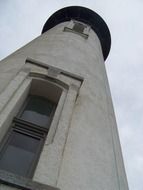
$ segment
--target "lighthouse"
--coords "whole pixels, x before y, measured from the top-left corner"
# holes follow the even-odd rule
[[[41,35],[0,62],[0,189],[7,190],[16,190],[20,189],[31,190],[114,190],[128,190],[128,186],[123,161],[115,116],[107,77],[105,67],[105,62],[109,53],[111,44],[111,38],[109,29],[104,20],[96,13],[88,8],[76,6],[62,8],[56,12],[48,19],[43,28]]]

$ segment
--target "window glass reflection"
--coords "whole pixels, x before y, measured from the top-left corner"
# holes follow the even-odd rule
[[[43,127],[48,127],[48,126],[50,119],[52,113],[55,106],[54,104],[47,99],[39,96],[29,96],[29,98],[25,107],[25,108],[20,117],[21,117],[21,119],[25,120],[32,123],[39,125]]]
[[[8,140],[8,142],[4,149],[3,148],[2,153],[0,159],[0,168],[7,171],[23,176],[27,176],[28,172],[29,174],[29,169],[33,162],[35,158],[35,156],[39,146],[40,146],[40,139],[29,136],[25,134],[20,133],[14,130]]]

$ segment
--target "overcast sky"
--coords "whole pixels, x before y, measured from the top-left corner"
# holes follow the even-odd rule
[[[97,12],[106,22],[110,30],[112,38],[112,45],[109,57],[107,58],[106,65],[112,96],[119,132],[128,180],[130,190],[143,190],[143,115],[143,94],[142,96],[143,88],[143,24],[142,20],[143,16],[143,0],[51,0],[0,0],[0,59],[2,59],[33,39],[39,35],[45,22],[50,15],[62,7],[73,5],[78,5],[87,7]]]

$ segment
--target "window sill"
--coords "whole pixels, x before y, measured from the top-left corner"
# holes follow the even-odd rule
[[[71,32],[79,35],[86,39],[87,39],[89,35],[84,33],[77,32],[70,28],[66,27],[64,27],[64,32]]]
[[[0,183],[3,184],[8,185],[8,186],[17,188],[27,190],[59,190],[59,188],[54,187],[47,185],[37,182],[30,180],[32,179],[22,177],[6,171],[2,170],[0,170]]]

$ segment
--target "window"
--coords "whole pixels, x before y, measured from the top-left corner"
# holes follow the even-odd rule
[[[7,171],[26,177],[31,177],[32,173],[32,171],[30,171],[33,167],[31,166],[35,163],[32,162],[36,160],[37,154],[41,147],[41,143],[43,139],[37,134],[38,135],[29,132],[31,131],[26,131],[19,128],[21,127],[17,126],[17,128],[15,127],[12,128],[10,133],[6,140],[5,146],[3,147],[0,158],[0,168]]]
[[[46,128],[49,128],[49,125],[51,118],[53,112],[55,107],[54,103],[50,102],[48,99],[38,96],[29,96],[28,100],[27,101],[25,107],[24,105],[24,109],[20,115],[20,118],[23,120],[30,122],[34,124],[39,125]]]
[[[61,88],[60,90],[53,85],[49,83],[48,84],[34,80],[32,84],[28,95],[18,114],[13,120],[12,124],[9,130],[4,138],[0,148],[0,169],[8,171],[21,176],[31,178],[33,175],[42,149],[44,144],[45,138],[47,136],[54,113],[56,109],[57,104],[61,94]],[[41,86],[41,89],[37,88],[36,90],[36,85]],[[56,89],[54,96],[51,93]],[[49,88],[51,91],[50,93],[49,90],[45,90]],[[47,99],[49,95],[50,99]],[[40,91],[42,96],[40,96]],[[55,95],[57,91],[57,96]],[[51,97],[55,97],[52,99]]]
[[[85,38],[86,39],[87,39],[89,35],[90,27],[87,25],[81,22],[75,20],[71,20],[68,24],[69,25],[65,26],[63,31],[66,32],[71,32],[79,35]]]
[[[83,33],[84,31],[85,26],[83,24],[79,23],[74,23],[73,30],[79,33]]]
[[[40,189],[57,189],[50,186],[33,181],[32,176],[40,182],[41,174],[45,176],[46,184],[50,183],[52,178],[52,184],[56,183],[62,159],[62,153],[64,150],[68,133],[74,105],[75,104],[79,89],[83,81],[83,78],[77,75],[54,67],[30,58],[26,59],[26,67],[20,71],[16,77],[11,81],[1,99],[6,98],[4,114],[6,116],[2,118],[0,126],[1,130],[0,141],[0,182],[20,189],[35,189],[37,186]],[[12,91],[11,86],[16,88]],[[63,137],[61,141],[61,132]],[[55,156],[53,160],[53,152]],[[42,149],[43,149],[43,153],[41,154]]]

